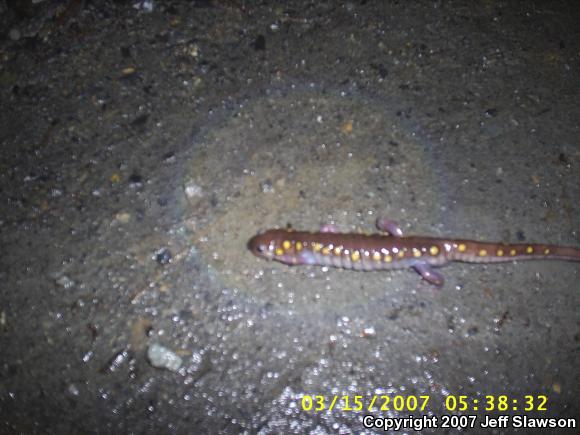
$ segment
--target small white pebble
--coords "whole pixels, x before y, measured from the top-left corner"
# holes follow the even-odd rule
[[[56,283],[62,287],[66,289],[68,289],[74,286],[75,284],[75,282],[71,279],[65,275],[64,275],[57,279]]]
[[[148,347],[147,353],[147,357],[152,366],[158,368],[163,368],[169,370],[173,372],[177,372],[182,364],[182,358],[180,357],[172,351],[159,344],[153,344]]]
[[[120,212],[115,215],[115,220],[120,223],[123,224],[125,224],[129,222],[131,218],[131,217],[130,213],[124,212]]]
[[[184,187],[185,195],[190,199],[194,197],[202,197],[203,195],[203,191],[201,187],[193,182],[189,181],[191,182],[186,183]]]
[[[363,329],[362,333],[362,337],[373,337],[376,335],[376,331],[374,327],[370,326]]]

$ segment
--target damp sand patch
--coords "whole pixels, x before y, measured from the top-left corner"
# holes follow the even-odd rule
[[[192,188],[185,212],[193,243],[210,266],[221,275],[224,285],[236,288],[256,298],[274,298],[272,290],[282,282],[287,291],[280,291],[280,301],[286,301],[290,290],[306,306],[311,303],[312,287],[320,287],[320,296],[332,291],[334,300],[347,304],[351,298],[347,291],[360,281],[360,275],[343,271],[329,272],[342,274],[339,279],[332,280],[317,268],[291,268],[257,259],[246,249],[247,240],[261,229],[291,226],[297,229],[317,229],[322,223],[333,221],[346,231],[361,229],[373,230],[375,215],[385,213],[396,219],[436,207],[436,182],[425,147],[412,133],[400,126],[401,121],[391,110],[371,102],[329,95],[324,97],[300,94],[283,97],[261,99],[241,109],[224,124],[208,133],[193,147],[187,163],[184,183]],[[367,290],[377,284],[384,291],[386,274],[371,273],[365,276]],[[412,280],[419,281],[413,273]]]

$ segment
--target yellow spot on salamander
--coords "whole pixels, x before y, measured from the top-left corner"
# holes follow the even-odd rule
[[[405,256],[405,252],[402,250],[400,250],[397,255],[399,258],[403,258]]]
[[[384,261],[388,263],[392,262],[393,258],[391,255],[385,255],[384,260]]]
[[[434,256],[438,255],[439,251],[439,248],[437,246],[433,245],[434,246],[431,246],[429,250],[430,254]]]
[[[283,249],[285,250],[289,250],[291,246],[291,242],[288,240],[284,240],[282,244]]]
[[[484,256],[488,255],[487,254],[487,250],[483,249],[481,249],[480,251],[479,249],[478,255],[483,257]]]
[[[328,256],[330,252],[330,249],[327,247],[323,247],[321,251],[323,255]]]
[[[515,249],[511,249],[510,252],[510,256],[515,256],[517,252],[516,251]]]
[[[528,246],[526,249],[526,253],[528,254],[532,254],[534,251],[534,250],[532,246]]]
[[[303,248],[303,243],[299,241],[298,241],[295,243],[295,247],[296,251],[301,251]]]
[[[550,254],[550,250],[551,249],[547,248],[544,250],[544,254],[546,255]]]
[[[323,247],[324,246],[320,243],[316,242],[313,245],[313,251],[316,252],[320,252]]]
[[[342,250],[343,250],[343,246],[336,246],[334,249],[334,253],[337,257],[338,256],[340,255]]]
[[[372,255],[372,259],[375,261],[380,261],[381,259],[381,255],[378,251],[374,251]]]
[[[499,258],[500,257],[504,256],[504,250],[500,248],[500,249],[497,250],[496,254]]]
[[[280,247],[277,247],[275,250],[275,254],[279,256],[283,255],[284,254],[284,250]]]
[[[464,243],[460,243],[457,248],[459,252],[465,252],[467,248],[465,244]]]
[[[359,251],[356,251],[356,250],[351,253],[351,259],[354,263],[355,262],[360,260],[360,255]]]
[[[413,256],[416,258],[421,257],[421,253],[418,249],[414,248],[413,249]]]

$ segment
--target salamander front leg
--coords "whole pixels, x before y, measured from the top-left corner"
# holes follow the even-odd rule
[[[444,279],[441,274],[433,270],[429,264],[425,263],[419,263],[413,266],[416,271],[421,275],[423,279],[432,284],[438,287],[442,287],[444,283]]]
[[[403,237],[403,231],[396,222],[389,219],[385,217],[378,217],[376,221],[376,225],[379,230],[389,233],[392,237]]]

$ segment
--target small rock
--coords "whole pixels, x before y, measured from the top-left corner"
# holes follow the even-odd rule
[[[122,224],[126,224],[130,221],[131,217],[131,214],[126,212],[120,212],[115,215],[115,220],[120,223]]]
[[[65,275],[64,275],[59,278],[56,281],[57,284],[66,289],[68,289],[74,286],[75,284],[75,282],[67,276]]]
[[[347,120],[349,121],[344,122],[342,126],[341,127],[341,132],[344,134],[348,134],[352,133],[353,129],[353,121],[351,120]]]
[[[157,344],[153,344],[148,347],[147,353],[147,357],[150,363],[154,367],[159,368],[163,368],[169,370],[173,372],[177,372],[182,364],[182,358],[170,350],[161,345]]]
[[[129,186],[132,188],[137,188],[141,187],[143,182],[143,178],[140,174],[136,173],[134,173],[128,178]]]
[[[155,254],[155,258],[158,264],[165,265],[171,262],[172,256],[172,255],[171,251],[167,248],[160,248]]]
[[[127,67],[123,69],[122,70],[121,72],[123,76],[128,76],[133,75],[136,71],[134,67]]]
[[[260,188],[263,193],[273,193],[274,191],[274,187],[272,183],[272,180],[268,178],[269,179],[263,180],[260,184]]]
[[[485,111],[485,116],[488,118],[493,118],[497,116],[498,112],[499,111],[495,108],[490,108]]]
[[[144,11],[145,12],[149,13],[153,12],[154,8],[154,2],[151,0],[141,0],[132,5],[135,9]]]
[[[75,397],[80,395],[80,392],[78,387],[73,383],[72,383],[68,385],[67,390],[68,394]]]
[[[198,58],[199,56],[199,46],[196,44],[192,44],[188,47],[187,51],[189,55],[193,58]]]
[[[165,163],[175,163],[176,161],[176,157],[174,153],[175,152],[170,151],[170,152],[165,153],[162,157]]]
[[[376,336],[376,331],[374,327],[372,326],[367,326],[369,327],[365,327],[361,333],[360,336],[364,338],[371,338]]]
[[[202,188],[198,185],[191,181],[185,184],[184,189],[187,198],[201,197],[203,196],[203,192]]]
[[[99,372],[103,374],[108,373],[112,373],[116,371],[131,357],[131,353],[126,349],[122,349],[114,354],[109,360],[99,371]]]

